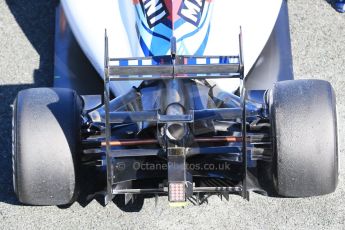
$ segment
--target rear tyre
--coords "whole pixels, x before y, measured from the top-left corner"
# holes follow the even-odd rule
[[[327,194],[335,191],[338,180],[337,123],[336,118],[336,103],[333,89],[329,82],[318,80],[295,80],[291,81],[285,81],[276,83],[269,97],[269,104],[272,127],[272,134],[274,138],[274,153],[272,169],[274,185],[275,190],[279,195],[289,197],[307,197]]]
[[[68,89],[46,88],[34,88],[20,91],[15,101],[13,119],[13,180],[15,192],[20,202],[31,205],[64,205],[72,203],[77,197],[78,192],[77,165],[77,158],[78,148],[80,141],[81,107],[81,101],[74,91]]]

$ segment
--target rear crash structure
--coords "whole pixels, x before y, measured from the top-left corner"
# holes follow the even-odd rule
[[[277,82],[273,88],[262,91],[246,91],[243,74],[242,39],[239,35],[240,52],[239,56],[178,56],[175,51],[176,40],[171,38],[171,55],[140,58],[108,58],[108,39],[105,35],[105,70],[103,103],[92,108],[88,106],[91,97],[80,97],[73,90],[52,88],[31,89],[20,92],[15,102],[13,121],[13,171],[15,192],[21,202],[34,205],[62,205],[71,203],[77,199],[81,175],[80,165],[96,168],[104,175],[104,190],[98,192],[104,195],[106,204],[118,195],[127,204],[136,200],[140,194],[148,194],[158,196],[167,195],[172,206],[185,205],[187,201],[200,205],[211,195],[216,194],[228,198],[229,194],[238,194],[249,200],[249,190],[266,195],[277,195],[289,197],[303,197],[327,194],[335,190],[338,176],[337,134],[334,90],[328,82],[315,80],[296,80]],[[222,92],[206,80],[213,78],[239,78],[242,86],[234,93]],[[140,86],[116,98],[111,93],[109,87],[114,81],[143,80]],[[327,141],[319,142],[318,133],[324,133]]]

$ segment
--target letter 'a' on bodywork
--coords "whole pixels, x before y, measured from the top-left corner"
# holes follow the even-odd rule
[[[229,0],[184,0],[180,1],[164,0],[139,0],[127,1],[105,0],[101,3],[90,0],[76,0],[72,1],[62,0],[62,5],[70,26],[82,49],[100,76],[104,76],[104,36],[104,29],[107,28],[109,39],[109,57],[141,57],[153,55],[163,55],[170,54],[170,38],[174,36],[176,40],[176,49],[177,55],[225,55],[238,54],[238,38],[239,28],[242,27],[243,35],[243,48],[245,69],[245,76],[249,73],[265,46],[271,35],[282,7],[287,2],[280,0],[247,1]],[[114,95],[121,95],[127,92],[134,86],[138,86],[142,81],[113,82],[110,87]],[[232,79],[215,79],[210,82],[218,85],[224,91],[233,92],[239,87],[239,81]]]

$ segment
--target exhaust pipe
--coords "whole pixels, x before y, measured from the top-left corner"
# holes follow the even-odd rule
[[[167,127],[166,132],[167,137],[171,140],[179,141],[183,139],[188,133],[188,130],[186,124],[184,123],[172,122],[174,123],[167,123]],[[179,104],[172,104],[170,105],[169,105],[166,111],[166,114],[169,115],[180,115],[184,114],[184,108]]]

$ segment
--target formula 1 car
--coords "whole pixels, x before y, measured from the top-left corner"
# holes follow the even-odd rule
[[[81,172],[81,168],[93,169],[100,174],[101,189],[96,193],[104,195],[105,204],[118,197],[127,206],[144,196],[167,196],[171,206],[181,206],[189,202],[200,204],[213,194],[228,198],[230,194],[238,194],[249,200],[250,190],[269,196],[292,197],[307,197],[327,194],[335,191],[338,179],[337,127],[335,94],[330,83],[320,80],[294,80],[293,75],[287,4],[286,0],[241,1],[235,0],[102,0],[61,0],[56,16],[54,88],[34,88],[20,91],[14,104],[13,127],[13,170],[14,190],[20,202],[33,205],[64,205],[73,203],[78,197],[82,178],[90,183],[94,182]]]

